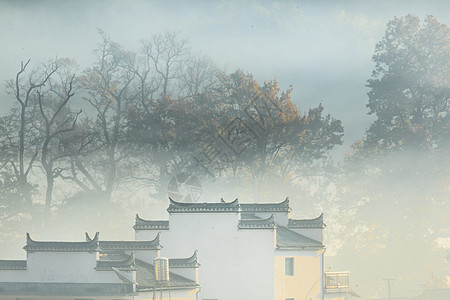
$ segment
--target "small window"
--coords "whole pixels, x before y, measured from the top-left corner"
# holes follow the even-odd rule
[[[294,258],[285,258],[285,275],[289,276],[293,276],[294,274]]]

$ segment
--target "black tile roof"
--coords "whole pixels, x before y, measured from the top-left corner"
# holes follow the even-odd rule
[[[194,213],[239,213],[239,206],[238,199],[228,203],[223,202],[215,203],[185,203],[177,202],[170,198],[169,199],[170,203],[167,211],[170,213],[187,213],[185,212]]]
[[[117,283],[51,283],[29,282],[0,282],[0,295],[41,296],[72,296],[76,298],[78,296],[82,297],[93,296],[118,296],[129,295],[133,293],[133,289],[131,284]]]
[[[241,213],[240,216],[241,216],[241,220],[250,220],[250,219],[252,220],[261,219],[261,218],[257,216],[253,213]]]
[[[96,265],[95,270],[100,271],[113,271],[112,267],[125,271],[130,271],[135,270],[135,257],[134,253],[130,253],[132,254],[122,260],[98,260]]]
[[[136,258],[136,267],[137,271],[136,276],[138,283],[137,288],[142,291],[149,290],[156,288],[170,289],[191,288],[196,288],[200,286],[194,281],[173,273],[169,271],[169,275],[170,281],[166,282],[156,281],[155,273],[155,269],[154,265],[150,264]]]
[[[288,212],[292,211],[289,205],[289,200],[287,197],[285,200],[279,203],[256,203],[240,204],[240,208],[242,212],[250,213],[267,212]]]
[[[277,249],[322,249],[324,246],[319,242],[307,237],[288,229],[288,228],[282,226],[278,226],[276,230],[276,239]]]
[[[99,241],[99,246],[102,252],[107,252],[113,250],[127,250],[131,251],[142,250],[158,250],[162,248],[160,241],[160,233],[158,233],[154,240],[148,241]],[[86,240],[90,239],[89,235],[86,232]]]
[[[27,268],[27,261],[25,260],[0,260],[0,270],[26,270]]]
[[[289,219],[288,222],[288,227],[291,228],[323,228],[326,226],[323,221],[323,212],[319,217],[312,219]]]
[[[31,238],[29,233],[27,233],[27,244],[22,248],[29,252],[96,252],[100,250],[99,245],[98,239],[99,233],[97,232],[94,238],[89,241],[83,242],[59,242],[35,241]]]
[[[271,216],[265,219],[248,219],[240,220],[238,224],[238,228],[241,229],[273,229],[277,227],[277,226],[274,220],[274,215],[272,214]]]
[[[167,220],[145,220],[141,218],[140,218],[138,214],[136,214],[135,225],[132,227],[136,230],[168,230],[169,228],[169,221]]]
[[[198,268],[200,265],[198,261],[198,251],[195,251],[193,255],[191,257],[185,258],[173,258],[169,259],[169,268]]]

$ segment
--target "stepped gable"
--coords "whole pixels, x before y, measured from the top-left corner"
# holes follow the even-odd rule
[[[122,260],[98,260],[96,265],[95,270],[100,271],[113,271],[113,267],[123,271],[131,271],[135,270],[135,254],[131,252],[131,255]]]
[[[148,241],[99,241],[99,246],[102,252],[103,251],[128,250],[136,251],[137,250],[159,250],[163,247],[160,242],[160,233],[158,233],[154,240]],[[92,241],[88,233],[85,233],[86,237],[86,241]]]
[[[156,281],[155,273],[155,269],[154,265],[148,263],[138,259],[136,259],[136,278],[138,291],[151,291],[155,288],[170,289],[191,288],[195,288],[200,286],[195,281],[191,280],[179,275],[170,272],[170,266],[169,269],[169,273],[170,281],[166,282]]]
[[[288,228],[282,226],[278,226],[276,230],[276,239],[277,249],[313,249],[315,250],[324,248],[324,246],[319,242],[288,229]]]
[[[289,205],[289,198],[286,198],[285,200],[279,203],[254,203],[240,204],[240,208],[242,213],[252,213],[271,212],[290,212],[291,210],[290,206]]]
[[[132,227],[136,230],[168,230],[169,228],[169,221],[167,220],[145,220],[141,218],[140,218],[138,214],[136,214],[135,225]]]
[[[224,202],[212,203],[183,203],[175,201],[169,197],[170,204],[167,210],[170,214],[175,213],[239,213],[239,206],[238,199],[228,203]]]
[[[98,241],[99,233],[97,232],[92,240],[84,242],[58,242],[38,241],[34,241],[31,237],[29,233],[27,233],[27,244],[22,248],[28,252],[97,252],[100,250]]]
[[[198,261],[198,251],[196,250],[192,256],[187,258],[173,258],[169,259],[169,269],[172,268],[198,268],[200,265]]]
[[[289,219],[288,222],[288,227],[291,228],[322,228],[322,230],[326,226],[323,221],[323,212],[319,217],[312,219]]]
[[[27,268],[27,261],[25,260],[0,260],[0,270],[26,270]]]
[[[273,229],[277,227],[273,213],[271,216],[265,219],[248,219],[240,220],[238,224],[238,228],[241,229]]]

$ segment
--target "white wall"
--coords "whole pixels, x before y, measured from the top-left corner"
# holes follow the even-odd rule
[[[80,252],[34,252],[27,255],[27,270],[16,271],[8,270],[0,270],[0,282],[63,282],[86,283],[121,283],[121,280],[117,277],[113,271],[97,271],[94,269],[96,265],[96,253]]]
[[[198,257],[201,265],[199,269],[199,282],[202,287],[201,298],[207,298],[224,300],[257,299],[273,299],[274,289],[273,277],[274,263],[273,257],[275,232],[271,229],[257,230],[238,230],[238,213],[184,213],[182,214],[170,214],[170,230],[161,232],[161,243],[164,247],[161,251],[162,256],[171,258],[191,256],[194,251],[198,249]],[[258,289],[248,288],[258,286]]]

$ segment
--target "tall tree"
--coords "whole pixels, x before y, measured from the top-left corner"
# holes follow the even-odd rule
[[[450,138],[450,89],[450,67],[450,33],[446,24],[440,24],[433,16],[427,16],[422,24],[417,16],[409,15],[405,17],[396,18],[388,23],[384,37],[376,46],[373,60],[376,64],[372,76],[367,85],[370,89],[368,106],[370,114],[375,114],[376,119],[367,132],[366,137],[360,147],[374,151],[385,151],[412,148],[424,150],[448,150]]]
[[[436,241],[447,235],[449,203],[448,185],[449,163],[448,157],[450,134],[449,80],[450,44],[448,27],[429,15],[422,23],[418,17],[409,15],[389,21],[383,39],[377,44],[373,58],[375,66],[372,76],[368,81],[369,110],[376,118],[364,137],[353,144],[354,152],[349,155],[346,161],[346,175],[341,184],[341,199],[348,199],[357,204],[358,217],[347,237],[353,241],[345,244],[340,258],[345,259],[345,253],[352,253],[348,261],[357,273],[363,274],[369,271],[376,276],[396,276],[401,284],[412,286],[425,283],[430,269],[436,271],[440,268],[437,258],[444,252]],[[405,263],[401,266],[397,259],[401,255]],[[376,266],[362,262],[377,260]],[[414,271],[410,266],[414,263]]]
[[[73,97],[75,92],[74,81],[75,76],[72,61],[68,59],[60,59],[50,63],[50,68],[58,68],[53,77],[50,77],[46,89],[42,88],[36,92],[38,111],[36,114],[36,118],[33,122],[36,128],[39,128],[41,137],[40,155],[40,161],[46,177],[46,186],[45,209],[48,213],[52,204],[52,196],[54,188],[54,182],[55,178],[59,177],[64,168],[57,165],[62,159],[78,155],[78,151],[73,152],[74,145],[77,141],[71,133],[75,130],[75,126],[80,112],[72,112],[69,106],[69,100]]]
[[[17,135],[12,131],[13,135],[9,137],[10,146],[15,149],[18,157],[10,156],[9,162],[13,169],[16,179],[18,192],[20,196],[20,201],[22,201],[28,211],[31,212],[33,203],[31,194],[32,186],[29,180],[29,176],[35,161],[38,157],[40,147],[40,137],[32,123],[33,118],[36,107],[36,102],[35,100],[39,90],[47,84],[50,78],[58,69],[58,65],[53,65],[49,68],[43,69],[36,69],[29,74],[25,80],[24,76],[30,60],[25,63],[21,63],[20,69],[14,80],[7,81],[7,89],[10,94],[14,96],[18,107],[12,109],[15,116],[12,119],[15,128],[17,128]]]
[[[180,38],[174,33],[166,33],[153,36],[150,40],[144,41],[142,49],[138,56],[135,72],[136,78],[134,85],[138,95],[129,110],[128,121],[128,139],[130,148],[136,159],[132,161],[130,166],[133,170],[131,179],[137,179],[153,187],[154,195],[165,200],[164,192],[168,182],[175,172],[180,170],[178,164],[186,158],[192,145],[195,130],[201,126],[201,115],[193,98],[213,88],[218,81],[219,70],[207,57],[192,55],[186,41]]]
[[[241,173],[250,175],[255,188],[255,195],[259,193],[269,178],[278,178],[282,181],[292,180],[301,175],[300,169],[318,159],[325,157],[327,152],[335,146],[342,143],[343,128],[340,121],[334,119],[328,115],[323,117],[323,107],[311,108],[307,114],[303,115],[292,101],[291,95],[292,89],[281,91],[277,81],[266,81],[263,85],[259,85],[252,75],[238,71],[223,78],[221,88],[218,93],[211,93],[207,95],[216,108],[216,113],[209,113],[216,124],[216,134],[231,151],[231,157],[226,157],[230,161],[233,174]]]
[[[96,113],[95,124],[98,139],[96,143],[98,148],[93,159],[88,162],[81,157],[77,157],[73,164],[78,172],[73,172],[75,181],[85,187],[89,186],[91,190],[96,192],[103,196],[106,201],[110,199],[111,195],[117,184],[118,172],[118,165],[127,154],[119,149],[124,137],[124,131],[125,117],[130,101],[136,97],[136,91],[132,89],[132,83],[135,78],[135,57],[134,53],[126,51],[120,45],[113,41],[104,32],[100,32],[102,40],[97,50],[98,62],[92,67],[86,70],[81,79],[81,84],[84,91],[84,99]]]

